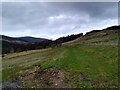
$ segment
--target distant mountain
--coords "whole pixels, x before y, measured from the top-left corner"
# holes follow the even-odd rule
[[[50,40],[42,38],[27,37],[11,37],[3,35],[0,35],[0,44],[2,41],[2,53],[18,52],[22,51],[31,50],[38,48],[44,48],[45,47],[44,43],[49,43],[50,41]]]
[[[41,38],[37,38],[28,36],[26,37],[19,37],[18,39],[29,42],[30,43],[34,43],[39,42],[48,41],[48,39]]]
[[[24,44],[29,42],[22,40],[18,38],[9,37],[4,35],[0,35],[0,40],[5,41],[3,42],[15,43]]]
[[[24,37],[11,37],[3,35],[0,35],[1,39],[0,37],[0,40],[12,43],[18,43],[22,44],[29,43],[36,43],[37,41],[37,43],[45,41],[48,41],[48,39],[41,38],[37,38],[28,36]]]

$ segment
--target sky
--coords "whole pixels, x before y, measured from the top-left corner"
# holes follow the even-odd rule
[[[73,34],[84,33],[84,34],[89,31],[94,30],[100,30],[110,26],[118,25],[118,3],[116,2],[3,2],[0,6],[2,5],[2,13],[0,16],[0,20],[2,20],[2,31],[0,31],[0,35],[1,34],[9,36],[16,37],[30,36],[35,37],[52,39],[54,40],[60,37],[69,35]]]

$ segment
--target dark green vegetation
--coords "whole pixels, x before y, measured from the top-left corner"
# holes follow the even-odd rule
[[[46,48],[46,46],[52,41],[47,39],[41,38],[27,37],[22,37],[16,38],[18,37],[14,38],[16,37],[10,37],[2,35],[0,35],[0,42],[2,42],[2,54],[6,54],[10,53],[19,52],[31,50],[39,49]]]
[[[27,87],[32,88],[32,87],[36,88],[41,87],[68,87],[89,88],[94,88],[92,87],[99,88],[103,88],[107,87],[111,88],[118,87],[118,48],[117,44],[118,40],[118,31],[116,30],[106,30],[108,31],[103,31],[89,34],[79,38],[73,41],[65,43],[61,46],[49,48],[48,49],[28,51],[19,53],[15,53],[6,55],[4,56],[2,61],[3,63],[3,82],[5,82],[9,80],[21,80],[21,87]]]
[[[71,35],[69,37],[69,35],[65,37],[61,37],[53,41],[54,40],[50,40],[42,38],[27,37],[23,37],[15,38],[2,35],[0,35],[0,43],[1,41],[3,46],[2,49],[2,54],[14,53],[15,52],[20,52],[32,50],[43,49],[51,47],[60,46],[61,46],[62,43],[70,41],[80,37],[84,35],[81,33],[73,35]]]

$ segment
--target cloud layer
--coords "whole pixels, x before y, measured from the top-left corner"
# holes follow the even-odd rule
[[[18,2],[6,2],[2,3],[2,17],[2,27],[3,29],[2,34],[18,37],[21,36],[32,36],[37,37],[50,38],[55,39],[61,37],[61,36],[65,36],[69,34],[84,33],[88,31],[90,31],[94,29],[100,29],[113,25],[117,25],[118,23],[118,7],[116,2],[75,2],[63,2],[65,3],[59,2],[54,2],[50,3],[46,2]]]

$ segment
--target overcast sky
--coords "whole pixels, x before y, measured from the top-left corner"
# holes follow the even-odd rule
[[[14,37],[29,36],[46,38],[53,39],[59,38],[59,37],[68,35],[72,34],[83,33],[93,30],[107,28],[105,27],[116,25],[118,24],[118,3],[116,2],[100,2],[102,3],[98,2],[75,2],[77,3],[71,2],[63,2],[65,3],[59,2],[52,2],[54,3],[46,2],[30,2],[32,3],[26,2],[6,2],[2,3],[2,15],[0,15],[0,20],[2,17],[2,32],[0,32],[2,34]]]

